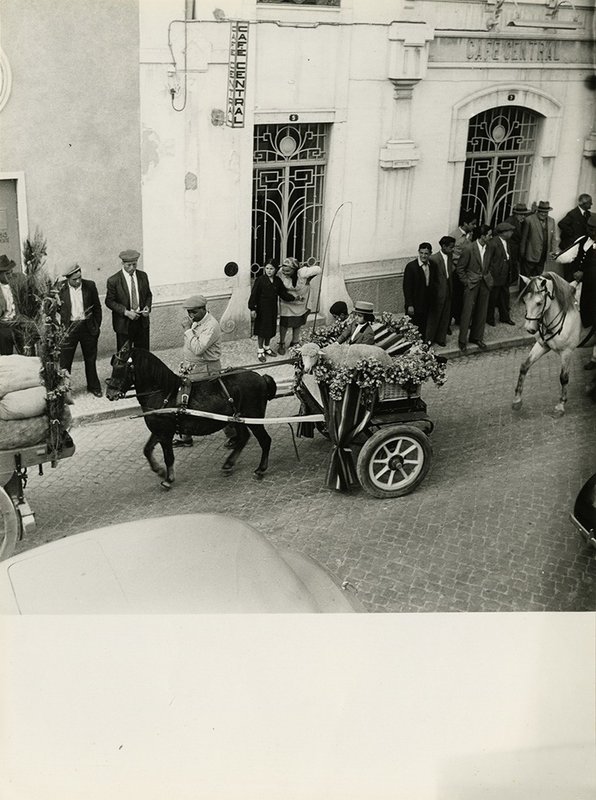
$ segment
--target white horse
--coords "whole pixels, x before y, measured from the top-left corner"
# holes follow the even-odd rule
[[[554,410],[555,416],[563,416],[565,409],[569,376],[569,361],[574,350],[579,346],[586,346],[594,333],[593,329],[582,325],[579,309],[576,285],[568,283],[556,273],[548,272],[532,278],[521,277],[526,286],[519,297],[525,306],[525,320],[524,327],[527,332],[534,335],[536,340],[528,356],[521,365],[512,406],[515,411],[522,407],[522,393],[525,377],[532,365],[548,352],[554,352],[560,355],[561,361],[560,377],[561,391],[560,399]]]

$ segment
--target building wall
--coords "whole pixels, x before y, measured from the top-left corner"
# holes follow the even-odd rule
[[[332,124],[322,237],[327,255],[321,307],[347,294],[373,300],[379,310],[402,310],[401,271],[423,239],[436,243],[458,223],[468,118],[484,103],[527,106],[544,115],[543,132],[535,160],[529,200],[549,199],[557,220],[573,205],[579,191],[594,191],[585,184],[585,148],[594,124],[594,97],[586,82],[592,71],[589,57],[593,11],[587,1],[559,10],[557,18],[565,23],[578,13],[578,30],[545,30],[507,25],[517,17],[546,21],[546,5],[533,2],[497,4],[459,0],[375,0],[342,0],[341,8],[259,4],[251,0],[222,0],[217,5],[227,18],[250,21],[247,91],[244,128],[231,128],[221,124],[226,108],[230,24],[216,21],[212,9],[196,3],[197,20],[184,26],[185,3],[141,0],[141,108],[143,139],[143,211],[146,261],[160,302],[173,306],[189,292],[204,291],[222,314],[229,336],[245,335],[248,323],[246,302],[249,286],[253,124],[286,122],[293,113],[300,122],[319,121]],[[514,43],[530,40],[556,44],[563,56],[550,58],[536,47],[524,62],[510,57]],[[178,84],[172,107],[167,73],[175,67]],[[235,260],[241,269],[235,278],[224,277],[223,264]]]
[[[39,227],[47,239],[49,268],[57,275],[69,264],[79,262],[85,276],[96,281],[100,293],[104,293],[106,278],[119,267],[118,253],[125,248],[143,249],[140,174],[139,48],[139,16],[137,0],[102,0],[94,3],[75,0],[2,0],[0,7],[0,41],[12,75],[11,91],[0,113],[0,174],[20,174],[25,186],[26,218],[21,219],[21,232]],[[102,346],[112,346],[113,339],[108,311],[103,327]]]

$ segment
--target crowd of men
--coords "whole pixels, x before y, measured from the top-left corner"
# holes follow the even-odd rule
[[[473,213],[463,213],[458,229],[439,239],[439,250],[433,253],[432,245],[427,242],[420,243],[417,257],[406,265],[403,277],[403,289],[405,309],[425,340],[442,347],[446,346],[448,336],[452,335],[452,324],[459,327],[458,343],[461,351],[465,353],[470,342],[485,350],[484,334],[486,325],[493,326],[500,324],[515,325],[510,308],[510,286],[517,284],[521,276],[533,277],[552,267],[555,259],[583,238],[589,239],[588,260],[584,259],[580,270],[571,262],[565,267],[563,276],[568,280],[582,280],[583,269],[596,270],[594,254],[596,244],[589,235],[592,200],[589,194],[580,194],[577,205],[558,222],[559,240],[557,245],[554,219],[548,214],[552,209],[549,202],[540,200],[532,211],[522,202],[514,206],[509,217],[493,227],[480,223]]]
[[[458,345],[463,353],[471,342],[483,350],[485,326],[500,324],[514,325],[510,307],[510,286],[518,282],[520,275],[530,277],[541,274],[561,253],[570,252],[573,257],[562,258],[566,280],[582,280],[586,289],[596,285],[596,215],[591,214],[592,198],[587,194],[581,194],[575,207],[558,222],[559,234],[558,246],[549,202],[540,201],[532,212],[522,203],[515,204],[508,218],[494,227],[480,223],[472,213],[464,214],[457,229],[439,240],[439,250],[435,252],[429,242],[420,243],[417,257],[406,265],[403,277],[405,309],[425,340],[444,348],[455,324],[459,327]],[[60,357],[62,368],[71,370],[76,349],[80,345],[85,367],[87,391],[98,397],[103,394],[96,366],[98,340],[102,321],[102,310],[96,283],[82,277],[81,267],[75,263],[64,275],[60,295],[60,314],[65,330]],[[139,251],[125,250],[119,253],[120,268],[107,279],[105,303],[110,312],[118,351],[128,340],[133,346],[149,349],[152,294],[147,273],[138,269]],[[207,299],[201,295],[195,295],[183,304],[189,318],[185,325],[183,352],[196,373],[218,371],[221,333],[216,320],[207,311]],[[0,254],[0,356],[21,351],[22,341],[19,337],[19,311],[27,281],[15,268],[15,262]],[[582,322],[596,326],[596,296],[588,306],[594,310]]]

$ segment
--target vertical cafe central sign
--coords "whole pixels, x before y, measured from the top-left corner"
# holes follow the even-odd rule
[[[228,81],[227,111],[226,122],[229,127],[244,127],[246,93],[249,22],[237,21],[231,24]]]

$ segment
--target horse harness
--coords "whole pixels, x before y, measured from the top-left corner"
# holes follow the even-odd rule
[[[564,325],[566,318],[566,312],[562,309],[558,312],[550,323],[546,324],[543,319],[547,309],[546,302],[546,298],[553,300],[555,295],[550,292],[545,283],[543,287],[534,293],[545,294],[545,302],[541,314],[537,317],[532,318],[525,315],[527,321],[538,321],[538,333],[540,337],[545,344],[556,336],[560,334]]]

